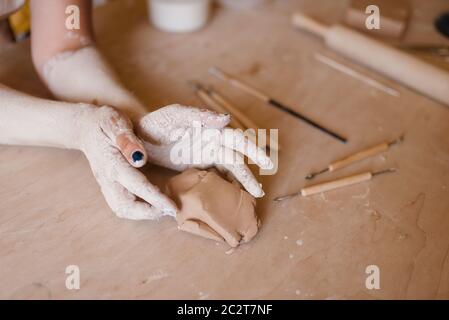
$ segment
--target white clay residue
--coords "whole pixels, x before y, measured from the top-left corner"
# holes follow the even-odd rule
[[[204,300],[208,299],[210,295],[209,293],[199,292],[198,293],[198,297],[199,295],[198,299],[200,300]]]
[[[168,273],[162,270],[158,270],[156,271],[144,280],[144,282],[145,284],[150,283],[154,281],[155,281],[168,277],[169,275]]]
[[[365,192],[366,193],[359,195],[355,195],[351,197],[354,199],[364,199],[369,196],[370,192],[370,188],[368,187]]]

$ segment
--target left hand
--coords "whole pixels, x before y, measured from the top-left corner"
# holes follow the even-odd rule
[[[176,204],[155,186],[149,182],[144,174],[137,169],[145,164],[146,158],[145,151],[141,141],[134,134],[131,121],[122,113],[111,107],[77,106],[79,116],[73,117],[76,121],[76,130],[78,141],[78,148],[83,151],[87,158],[93,173],[109,206],[118,217],[136,220],[157,219],[165,215],[176,217],[177,211]]]
[[[230,173],[240,182],[249,193],[255,197],[262,197],[264,193],[261,186],[243,160],[243,154],[249,158],[262,169],[273,169],[273,163],[263,150],[254,143],[245,137],[241,131],[225,127],[229,124],[230,115],[216,113],[209,110],[177,105],[169,105],[146,115],[139,121],[137,129],[144,140],[144,144],[150,161],[158,165],[179,171],[183,171],[189,168],[193,167],[202,169],[213,166]],[[202,129],[198,134],[198,128]]]

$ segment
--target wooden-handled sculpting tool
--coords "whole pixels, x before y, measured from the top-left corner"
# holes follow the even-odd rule
[[[209,73],[224,81],[225,81],[237,88],[242,90],[264,102],[273,106],[283,111],[288,113],[293,116],[300,119],[308,124],[333,137],[344,143],[348,142],[345,138],[334,132],[322,126],[314,121],[303,115],[295,111],[276,100],[270,97],[256,89],[252,87],[233,77],[221,70],[216,67],[212,67],[209,69]]]
[[[368,85],[384,92],[390,95],[395,97],[399,97],[400,93],[396,90],[384,84],[361,73],[326,56],[319,54],[315,54],[315,59],[325,64],[334,69],[339,71],[360,81]]]
[[[302,196],[307,196],[328,191],[352,185],[370,180],[374,177],[382,174],[391,173],[397,170],[393,168],[385,170],[372,173],[373,172],[366,172],[350,176],[335,180],[306,187],[302,188],[299,192],[289,195],[280,197],[274,199],[274,201],[278,202],[294,197],[301,195]]]
[[[358,32],[343,26],[338,25],[332,26],[326,26],[307,16],[300,13],[295,13],[292,18],[292,24],[297,28],[311,32],[323,38],[327,46],[350,59],[368,67],[419,92],[444,104],[449,105],[449,73],[435,66],[381,42],[368,37]]]
[[[213,88],[209,87],[207,90],[209,94],[213,99],[219,103],[233,115],[240,122],[248,129],[253,129],[257,132],[259,128],[251,119],[244,114],[228,100],[225,98]]]
[[[216,102],[220,104],[239,122],[247,129],[253,129],[256,136],[260,128],[247,116],[236,107],[228,100],[213,88],[209,87],[207,91],[211,98],[215,100]],[[263,144],[259,139],[259,146],[263,148],[268,146],[270,149],[274,149],[281,150],[278,142],[268,138]]]
[[[259,127],[251,120],[214,89],[210,87],[206,88],[201,84],[195,81],[189,81],[189,84],[193,86],[199,98],[209,107],[220,113],[228,113],[232,115],[230,126],[235,129],[240,129],[248,134],[256,141]],[[269,147],[280,151],[280,147],[277,142],[270,139],[258,140],[258,146],[262,148]],[[254,132],[245,130],[253,128]]]
[[[215,111],[221,113],[230,113],[230,111],[228,110],[221,104],[212,98],[209,93],[200,83],[192,81],[189,82],[194,88],[198,96],[207,106],[211,108]],[[240,129],[245,132],[245,128],[243,124],[235,117],[231,114],[231,119],[230,126],[235,129]]]
[[[354,154],[348,156],[344,158],[331,163],[324,169],[317,172],[310,173],[306,177],[307,180],[311,180],[316,176],[323,173],[328,172],[332,172],[347,166],[354,163],[381,153],[387,150],[392,146],[401,142],[404,140],[404,136],[402,136],[394,141],[388,142],[384,142],[371,147],[367,149],[362,150]]]

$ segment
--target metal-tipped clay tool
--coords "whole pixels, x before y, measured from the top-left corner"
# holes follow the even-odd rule
[[[326,172],[332,172],[364,159],[374,156],[383,152],[387,150],[392,146],[401,142],[405,139],[403,135],[396,140],[389,142],[384,142],[371,147],[367,149],[362,150],[356,153],[331,163],[325,168],[319,171],[308,174],[305,178],[308,180],[312,179],[316,176]]]
[[[341,142],[346,143],[347,141],[344,137],[324,127],[313,120],[293,110],[287,106],[245,83],[233,77],[216,67],[212,67],[208,70],[210,74],[222,80],[227,82],[233,86],[242,90],[264,102],[273,106],[303,121],[321,131],[337,139]]]
[[[383,174],[396,172],[396,168],[391,168],[386,170],[375,172],[366,172],[342,178],[335,180],[306,187],[302,188],[299,192],[289,195],[280,197],[274,199],[275,202],[279,202],[288,199],[301,195],[302,196],[307,196],[328,191],[352,185],[370,180],[374,177]]]

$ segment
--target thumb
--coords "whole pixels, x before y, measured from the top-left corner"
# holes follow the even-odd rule
[[[134,134],[132,122],[125,116],[121,114],[116,110],[110,107],[101,107],[105,109],[105,113],[102,117],[101,123],[101,127],[105,133],[114,143],[129,163],[134,167],[139,168],[145,165],[148,157],[142,141]]]

